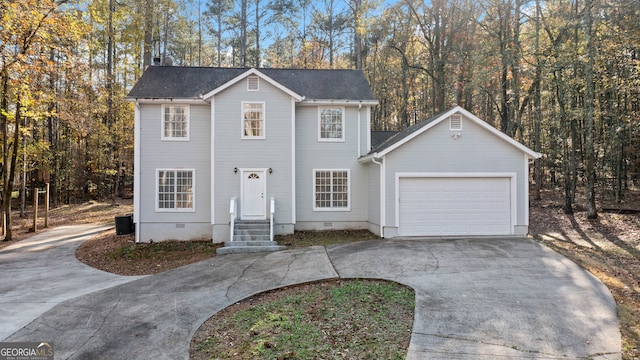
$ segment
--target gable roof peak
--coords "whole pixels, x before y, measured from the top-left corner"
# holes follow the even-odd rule
[[[304,97],[298,94],[289,88],[288,88],[279,82],[266,75],[255,68],[249,68],[249,69],[230,80],[220,86],[201,96],[202,99],[207,100],[219,93],[225,90],[231,86],[244,79],[250,76],[254,75],[266,81],[272,85],[290,96],[296,100],[294,101],[301,101]]]
[[[486,122],[480,119],[462,107],[458,105],[449,110],[431,117],[404,129],[393,136],[376,148],[371,151],[371,154],[378,158],[382,157],[406,143],[417,136],[457,113],[459,113],[504,141],[505,141],[534,159],[540,158],[542,154],[535,152],[497,129]]]

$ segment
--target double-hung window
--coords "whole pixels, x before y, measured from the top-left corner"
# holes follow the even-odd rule
[[[189,105],[163,105],[162,110],[162,140],[180,140],[185,141],[189,140]]]
[[[344,141],[344,109],[339,107],[321,107],[319,110],[319,136],[318,134],[319,141],[334,142],[340,142]]]
[[[242,102],[242,139],[265,139],[265,102]]]
[[[157,172],[157,200],[156,207],[157,211],[194,211],[195,170],[191,169],[159,169]]]
[[[350,210],[350,204],[349,199],[350,197],[350,187],[349,170],[314,170],[314,210]]]

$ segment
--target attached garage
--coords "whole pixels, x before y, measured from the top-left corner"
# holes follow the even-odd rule
[[[370,185],[373,189],[380,189],[380,198],[370,202],[370,220],[369,229],[387,238],[425,236],[526,236],[528,232],[529,212],[529,163],[541,156],[462,108],[456,107],[448,111],[416,124],[375,145],[372,151],[359,161],[374,167],[370,170],[377,173]]]
[[[398,217],[399,223],[398,236],[447,236],[470,235],[511,235],[512,213],[513,215],[511,177],[478,177],[462,174],[455,177],[435,176],[424,177],[420,176],[411,176],[399,177],[398,202]]]

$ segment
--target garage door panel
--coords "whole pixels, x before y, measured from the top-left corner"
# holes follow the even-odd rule
[[[401,235],[408,236],[481,235],[511,234],[511,193],[510,178],[440,178],[426,177],[424,178],[401,178],[399,185],[400,204],[399,211],[399,231]]]

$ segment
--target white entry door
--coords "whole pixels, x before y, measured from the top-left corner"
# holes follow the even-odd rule
[[[250,170],[242,170],[242,192],[241,215],[241,219],[266,219],[266,181],[265,170],[248,169]]]

